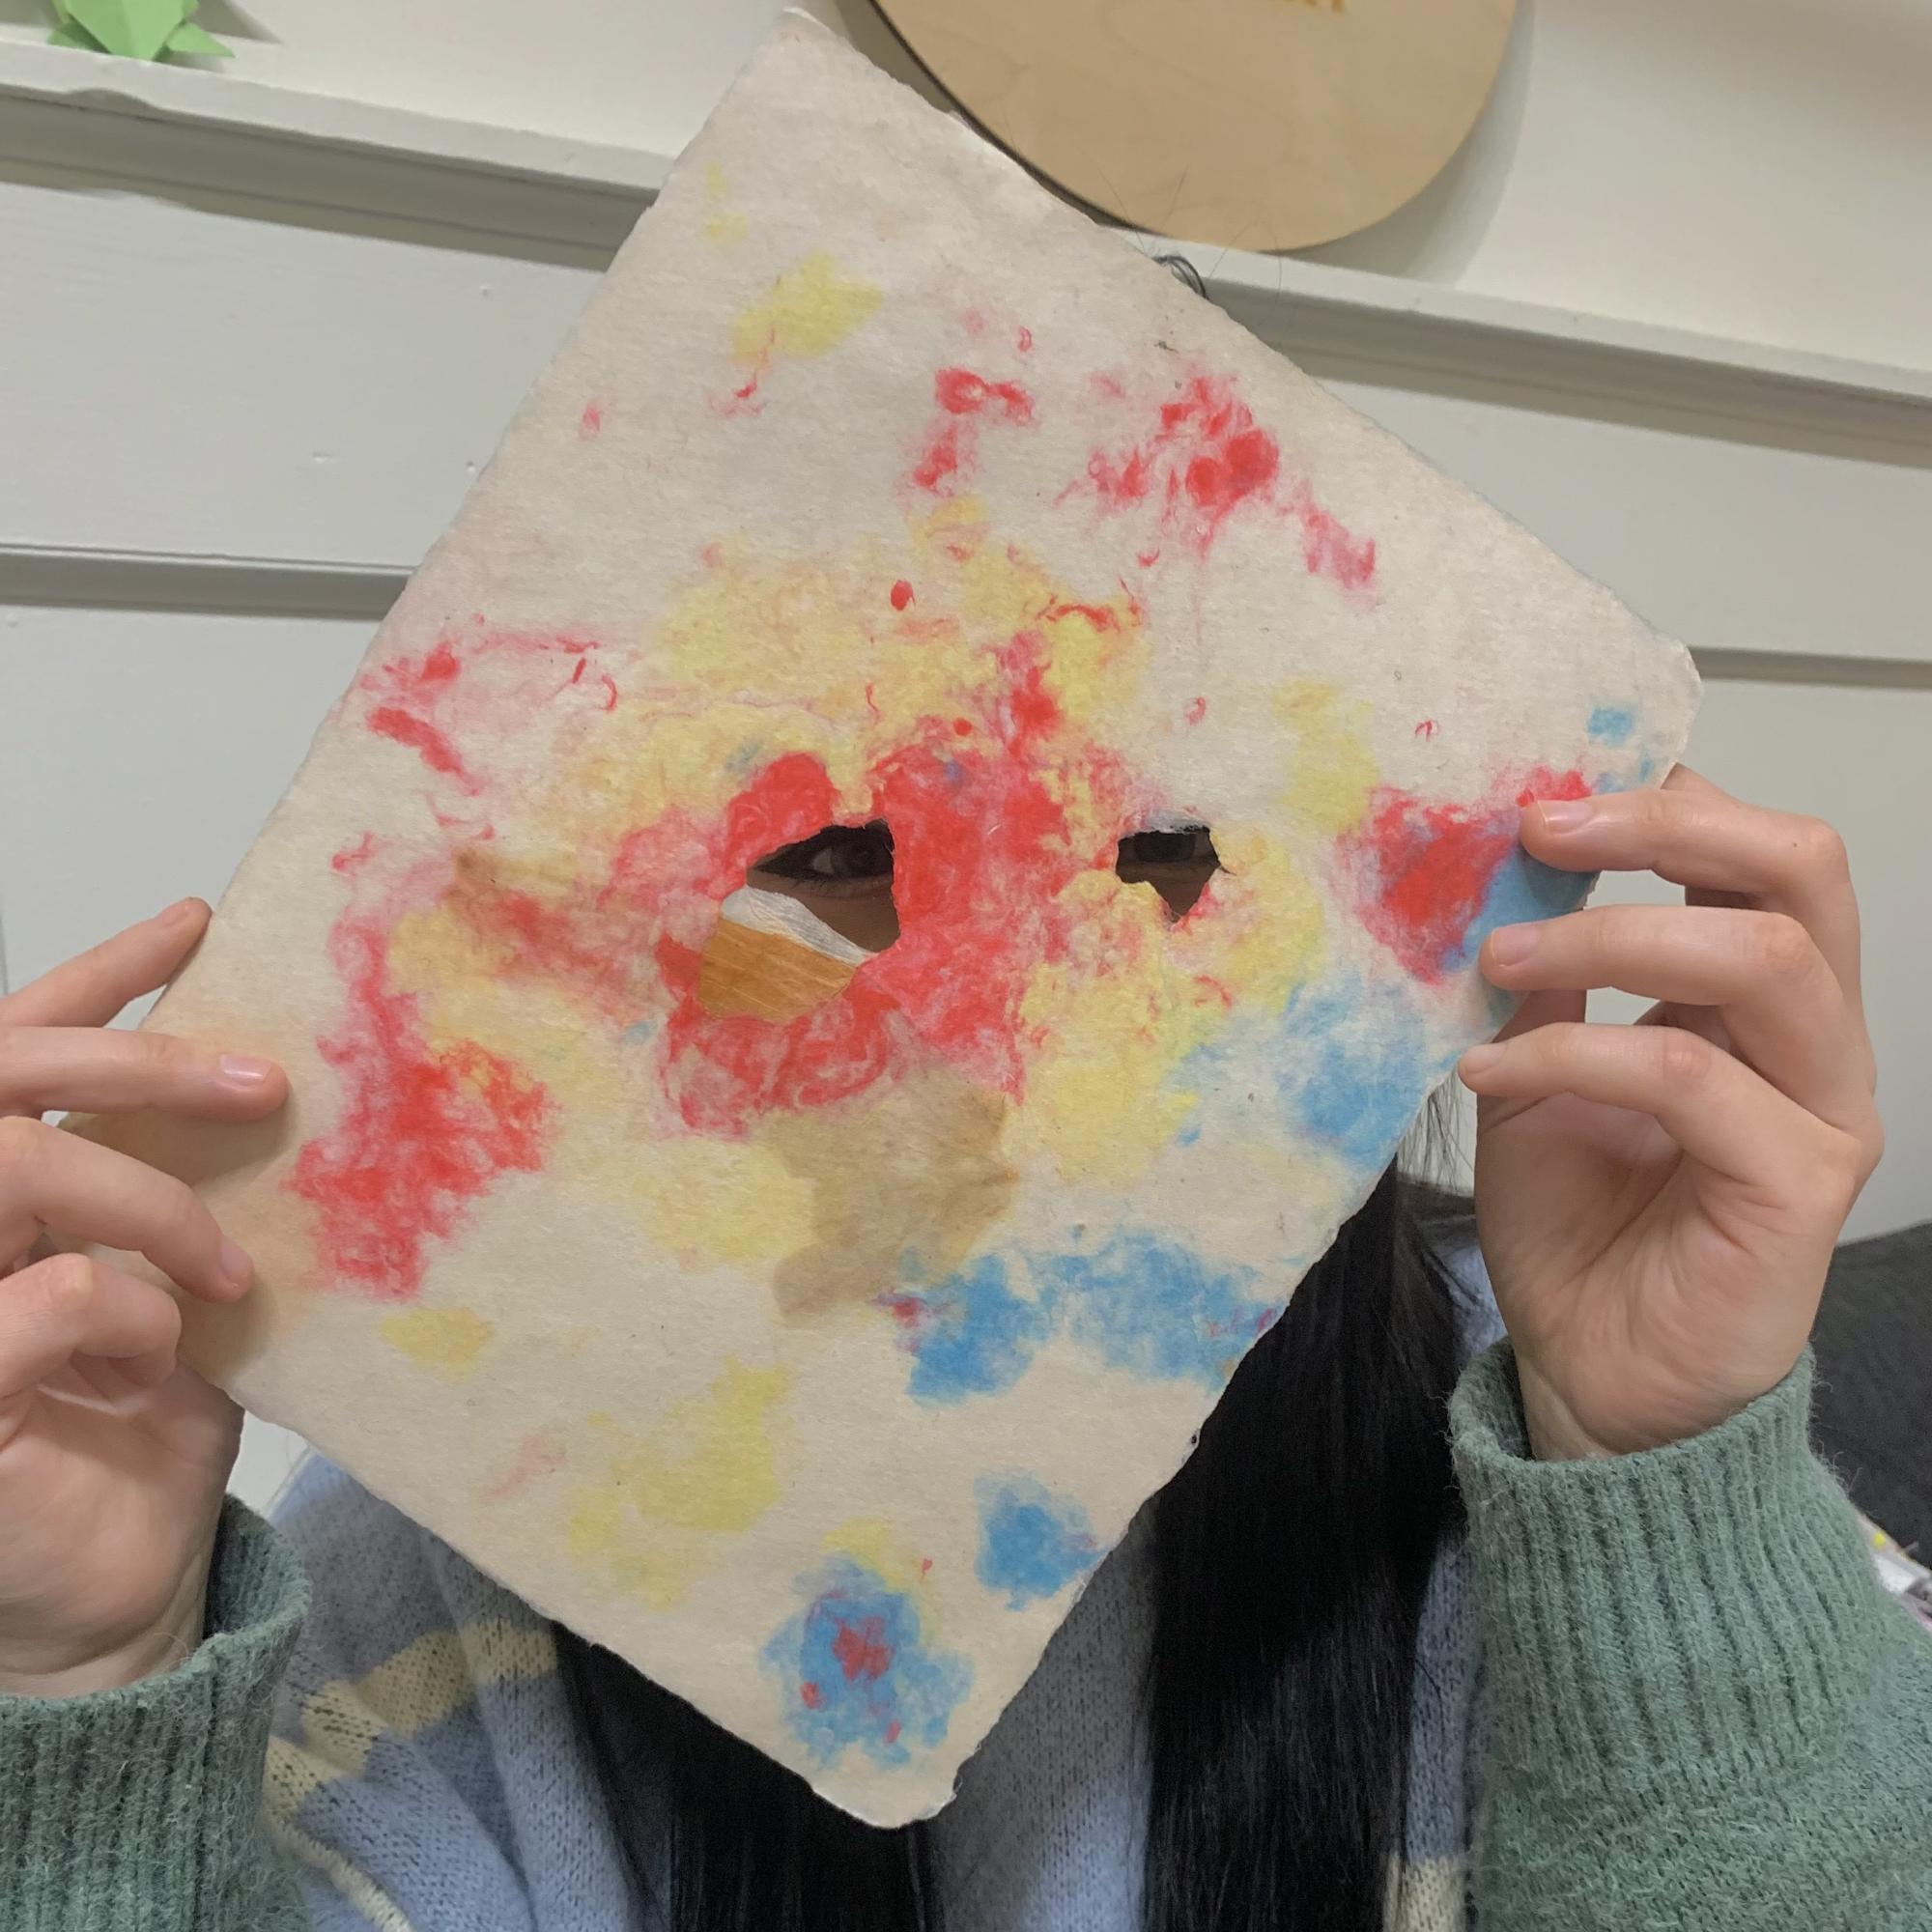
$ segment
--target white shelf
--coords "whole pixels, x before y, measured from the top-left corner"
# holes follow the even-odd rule
[[[1699,649],[1708,676],[1924,689],[1932,678],[1932,640],[1908,611],[1901,540],[1932,467],[1932,370],[1880,365],[1497,298],[1393,275],[1132,236],[1146,252],[1185,256],[1227,311],[1497,500]],[[665,180],[666,156],[316,95],[193,68],[149,65],[0,39],[0,173],[56,188],[140,194],[265,222],[443,245],[411,251],[429,306],[447,325],[490,290],[470,288],[478,253],[595,273]],[[334,490],[307,467],[323,458],[247,441],[271,507],[241,533],[193,520],[121,518],[103,543],[83,518],[29,517],[0,539],[0,603],[312,615],[373,623],[392,601],[426,532],[440,526],[457,486],[451,476],[414,460],[365,415],[342,374],[339,418],[326,410],[306,433],[364,481]],[[506,369],[489,361],[441,402],[449,422],[513,403],[525,342],[548,341],[587,274],[546,281],[520,293]],[[1626,490],[1655,489],[1717,533],[1715,552],[1634,547],[1577,484],[1606,460]],[[1825,557],[1845,564],[1880,545],[1889,560],[1847,606],[1776,602],[1795,528]],[[1492,463],[1495,405],[1516,413],[1549,467],[1548,485],[1525,497],[1520,454]],[[145,270],[99,239],[106,205],[74,253],[75,290]],[[336,293],[334,258],[269,248],[265,256],[314,277],[323,303]],[[269,305],[292,355],[317,346],[298,301],[293,315]],[[400,358],[418,352],[409,315],[394,315]],[[1791,477],[1792,502],[1761,497],[1772,474]],[[371,521],[363,491],[380,476],[384,517]],[[1737,581],[1721,597],[1704,580],[1727,569]],[[1783,546],[1760,568],[1753,546]],[[426,268],[448,250],[450,272]]]
[[[0,156],[53,171],[337,211],[385,221],[414,221],[609,255],[666,179],[669,158],[656,154],[291,89],[179,64],[145,63],[78,50],[0,39]]]
[[[266,84],[214,69],[147,62],[12,40],[0,42],[0,94],[131,118],[195,126],[204,129],[390,155],[398,158],[617,189],[645,197],[661,185],[669,161],[654,154],[598,143],[566,140],[550,133],[471,122]]]
[[[666,155],[293,90],[192,67],[148,64],[11,40],[0,43],[0,154],[40,165],[452,226],[587,252],[613,247],[667,177]],[[1329,353],[1408,366],[1506,369],[1512,383],[1639,397],[1660,406],[1776,422],[1826,423],[1922,448],[1932,447],[1932,368],[1874,363],[1548,306],[1338,266],[1136,237],[1150,251],[1185,255],[1222,304],[1258,332],[1313,359]]]
[[[1323,355],[1505,376],[1512,385],[1630,398],[1705,417],[1728,417],[1802,429],[1834,428],[1932,453],[1932,369],[1884,364],[1702,333],[1616,316],[1563,309],[1413,279],[1281,257],[1142,240],[1151,250],[1182,255],[1199,270],[1211,297],[1245,325],[1313,365]]]

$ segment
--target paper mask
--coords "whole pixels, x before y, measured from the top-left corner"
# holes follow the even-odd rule
[[[1229,1375],[1378,1174],[1433,1084],[1505,1014],[1471,966],[1489,925],[1574,905],[1582,882],[1527,864],[1515,842],[1517,803],[1661,778],[1684,740],[1695,683],[1685,653],[1174,281],[807,21],[785,19],[694,144],[380,636],[156,1023],[286,1064],[297,1101],[266,1128],[99,1127],[189,1173],[262,1270],[243,1309],[190,1314],[195,1356],[258,1412],[293,1427],[537,1606],[610,1645],[860,1816],[887,1825],[932,1812],[1139,1504],[1174,1472]],[[876,953],[827,930],[823,885],[876,887],[889,851],[898,939]],[[1116,870],[1122,841],[1149,867],[1210,840],[1221,866],[1184,918]]]

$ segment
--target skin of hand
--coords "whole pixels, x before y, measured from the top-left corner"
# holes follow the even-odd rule
[[[1480,1241],[1516,1354],[1530,1449],[1545,1461],[1625,1453],[1677,1441],[1717,1425],[1784,1378],[1804,1351],[1844,1218],[1883,1152],[1872,1053],[1861,997],[1859,914],[1841,839],[1823,822],[1748,806],[1680,766],[1661,788],[1523,807],[1520,838],[1531,856],[1563,870],[1649,870],[1686,889],[1682,906],[1601,906],[1490,933],[1479,965],[1493,984],[1527,996],[1495,1041],[1467,1051],[1458,1072],[1479,1098],[1475,1190]],[[1613,987],[1656,1002],[1634,1026],[1585,1023],[1586,992]]]
[[[185,1184],[128,1156],[60,1131],[40,1117],[54,1110],[122,1111],[149,1107],[213,1120],[253,1121],[284,1104],[287,1081],[273,1064],[107,1026],[128,1002],[165,982],[198,941],[211,914],[191,899],[122,933],[0,1001],[0,1695],[66,1696],[128,1683],[177,1664],[202,1640],[206,1584],[223,1492],[240,1441],[241,1410],[176,1357],[181,1311],[169,1291],[74,1253],[47,1251],[47,1241],[96,1241],[143,1255],[187,1293],[221,1302],[247,1293],[253,1265]]]

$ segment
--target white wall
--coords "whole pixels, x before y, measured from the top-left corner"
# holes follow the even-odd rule
[[[1513,43],[1491,111],[1447,175],[1410,210],[1314,256],[1556,305],[1666,322],[1714,333],[1924,366],[1932,303],[1932,6],[1909,0],[1520,0]],[[235,73],[317,93],[671,154],[691,136],[732,72],[780,10],[780,0],[468,0],[459,6],[371,0],[205,0],[199,16],[231,43]],[[867,0],[819,0],[816,8],[874,46],[888,40]],[[11,0],[0,36],[39,38],[43,0]]]
[[[603,246],[562,208],[554,229],[483,184],[445,220],[398,174],[394,206],[305,182],[301,156],[267,173],[220,149],[143,148],[76,108],[43,151],[7,128],[0,107],[0,424],[11,458],[0,473],[0,972],[14,980],[187,891],[215,896],[407,570],[448,518],[514,404],[593,287]],[[1721,371],[1420,331],[1373,340],[1293,305],[1248,302],[1241,317],[1700,649],[1712,680],[1692,759],[1730,788],[1834,818],[1848,835],[1866,905],[1868,976],[1893,1149],[1853,1223],[1869,1232],[1932,1214],[1932,1010],[1918,985],[1932,940],[1923,826],[1932,821],[1932,632],[1923,532],[1932,526],[1932,408],[1724,378]],[[1715,0],[1690,22],[1655,5],[1547,0],[1526,8],[1494,114],[1440,188],[1377,233],[1321,252],[1383,270],[1844,355],[1927,361],[1932,117],[1910,118],[1903,96],[1922,83],[1931,10],[1914,0],[1840,0],[1835,10]],[[253,0],[263,39],[207,0],[203,14],[261,76],[507,123],[668,148],[685,135],[770,10],[765,0],[551,1],[466,0],[467,40],[446,42],[452,9]],[[260,1499],[288,1462],[287,1439],[252,1428],[238,1488]]]
[[[327,706],[346,685],[375,627],[365,622],[0,606],[0,710],[9,753],[0,759],[0,929],[12,983],[20,982],[108,934],[190,894],[215,897],[286,784]],[[297,1438],[250,1421],[233,1487],[252,1501],[267,1501],[293,1463]]]

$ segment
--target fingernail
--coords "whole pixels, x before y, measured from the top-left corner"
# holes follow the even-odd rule
[[[1592,799],[1539,801],[1536,806],[1546,829],[1555,832],[1576,830],[1587,823],[1596,813],[1596,802]]]
[[[254,1274],[253,1263],[247,1253],[231,1238],[224,1236],[221,1242],[218,1257],[220,1271],[230,1286],[238,1290],[247,1289],[252,1283]]]
[[[1534,923],[1502,926],[1492,932],[1489,941],[1492,957],[1497,964],[1508,965],[1520,964],[1530,956],[1539,943],[1540,929]]]
[[[267,1082],[274,1070],[273,1063],[264,1058],[243,1055],[224,1054],[218,1059],[218,1067],[222,1078],[232,1084],[250,1089],[259,1088]]]
[[[1465,1051],[1460,1062],[1460,1070],[1464,1076],[1479,1075],[1492,1067],[1502,1059],[1503,1047],[1494,1043],[1486,1043],[1473,1046]]]
[[[191,896],[181,899],[164,911],[160,917],[165,925],[174,926],[186,923],[199,909],[200,902]]]

